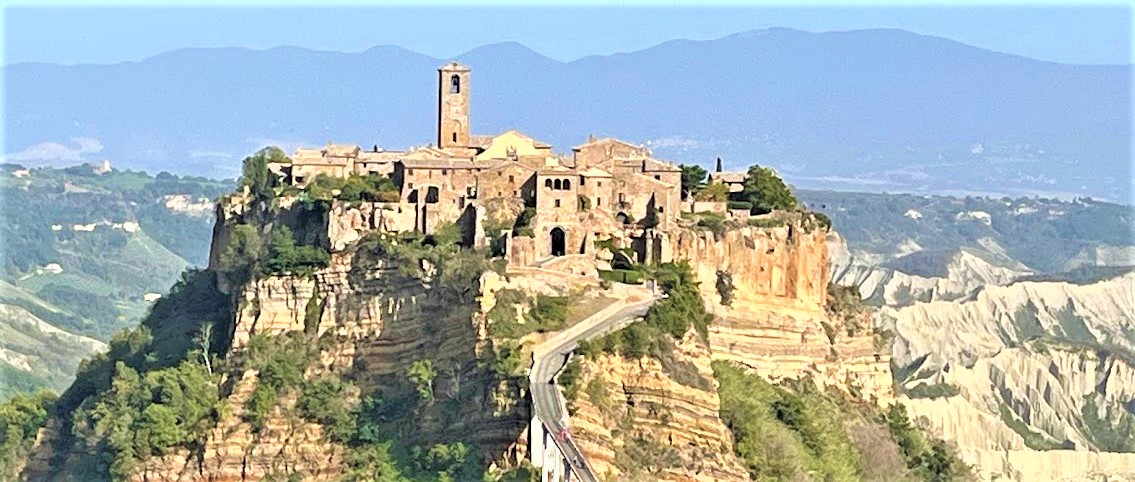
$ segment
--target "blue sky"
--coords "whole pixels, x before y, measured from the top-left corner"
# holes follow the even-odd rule
[[[1131,63],[1132,10],[1125,3],[1111,2],[1089,7],[1038,4],[899,7],[886,2],[867,7],[838,1],[804,7],[719,5],[695,9],[677,3],[670,6],[632,2],[621,8],[550,6],[530,8],[503,5],[462,8],[441,3],[425,8],[347,4],[335,7],[314,7],[293,2],[285,8],[256,7],[258,0],[246,0],[236,8],[208,4],[186,7],[146,8],[135,6],[83,6],[81,2],[47,7],[13,4],[3,10],[5,63],[36,61],[63,63],[108,63],[139,60],[167,50],[188,47],[240,46],[259,49],[287,45],[334,51],[359,51],[375,45],[394,44],[437,57],[448,57],[487,43],[515,40],[557,60],[571,60],[588,55],[637,50],[675,38],[710,39],[741,31],[778,26],[818,31],[889,27],[949,38],[980,47],[1049,61],[1086,64]]]

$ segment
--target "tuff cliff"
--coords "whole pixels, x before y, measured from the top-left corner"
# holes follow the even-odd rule
[[[832,386],[883,404],[892,398],[892,382],[886,343],[876,335],[870,321],[862,316],[842,316],[828,310],[830,278],[827,229],[810,227],[805,223],[793,223],[779,227],[742,227],[717,234],[707,231],[686,230],[672,238],[675,259],[688,259],[698,279],[702,296],[715,320],[709,325],[709,344],[713,359],[737,362],[772,380],[792,379],[809,376],[822,386]],[[722,292],[729,290],[729,300],[724,300]]]
[[[241,481],[280,478],[356,480],[362,471],[385,467],[383,456],[360,461],[359,440],[422,448],[397,454],[421,472],[444,466],[462,479],[466,466],[523,469],[530,415],[524,376],[527,345],[621,297],[620,287],[606,288],[583,266],[586,256],[568,256],[542,267],[514,267],[494,273],[493,264],[479,252],[447,248],[444,240],[380,232],[398,208],[375,203],[314,203],[286,197],[259,201],[246,192],[220,203],[209,270],[195,275],[193,283],[222,311],[200,319],[152,315],[139,342],[112,344],[111,354],[94,365],[65,402],[80,418],[54,420],[41,434],[24,480],[68,480],[94,466],[136,481]],[[732,361],[772,381],[807,378],[820,387],[832,387],[859,401],[884,402],[891,398],[888,358],[879,351],[869,325],[830,310],[825,229],[794,221],[774,227],[742,226],[720,232],[691,229],[673,230],[659,249],[690,264],[705,308],[713,319],[705,333],[688,332],[662,358],[607,356],[583,365],[584,390],[572,421],[583,446],[601,472],[667,480],[745,480],[748,472],[734,453],[732,432],[722,421],[712,361]],[[216,405],[200,423],[209,425],[190,443],[161,444],[150,439],[123,444],[113,439],[112,418],[131,409],[114,405],[112,398],[131,391],[131,372],[160,388],[166,371],[207,357],[201,351],[214,354],[207,384],[216,392]],[[346,430],[310,400],[328,386],[333,396],[315,400],[357,411],[357,425],[371,431]],[[268,272],[269,263],[299,263],[295,250],[328,251],[324,264],[288,274]],[[535,315],[544,298],[575,301],[557,325]],[[659,465],[644,473],[619,469],[620,459],[659,456]],[[182,303],[204,303],[202,295],[187,288],[170,296],[171,313]],[[272,255],[252,269],[233,260],[249,249]],[[112,447],[107,459],[90,458],[90,447]],[[203,343],[204,318],[211,321],[213,344]],[[286,227],[292,247],[280,245],[276,235]],[[163,403],[163,394],[135,408]],[[298,374],[283,377],[290,362]],[[511,324],[512,336],[496,323]],[[162,351],[172,339],[178,349]]]

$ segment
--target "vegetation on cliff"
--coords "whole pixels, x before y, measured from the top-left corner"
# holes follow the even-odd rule
[[[34,395],[17,394],[0,405],[0,480],[15,480],[19,469],[27,457],[38,430],[46,423],[56,397],[52,392],[42,391]]]
[[[791,480],[803,478],[825,480],[925,480],[934,481],[963,480],[969,477],[968,468],[958,460],[941,440],[931,440],[911,423],[901,405],[895,405],[885,414],[872,406],[850,401],[840,392],[819,390],[811,380],[788,381],[781,385],[774,385],[734,364],[718,361],[713,365],[721,403],[721,416],[734,435],[734,451],[745,463],[753,480]]]
[[[637,322],[598,339],[580,342],[580,351],[585,357],[594,358],[601,353],[618,354],[629,358],[654,357],[661,362],[663,367],[676,381],[692,387],[705,389],[710,386],[710,381],[704,378],[687,362],[681,361],[674,356],[675,342],[682,339],[692,328],[703,343],[708,337],[708,325],[713,316],[706,311],[697,286],[697,282],[687,261],[675,263],[665,263],[658,266],[653,275],[659,286],[667,296],[650,307],[642,322]]]

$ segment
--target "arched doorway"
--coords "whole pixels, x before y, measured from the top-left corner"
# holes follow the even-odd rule
[[[616,222],[620,224],[628,224],[630,220],[629,216],[625,213],[623,212],[619,212],[615,217]]]
[[[562,256],[566,254],[565,241],[565,233],[563,229],[559,227],[555,227],[550,231],[551,241],[551,252],[552,256]]]

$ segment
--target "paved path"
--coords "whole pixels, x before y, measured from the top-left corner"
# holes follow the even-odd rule
[[[549,433],[556,434],[566,431],[567,437],[553,436],[561,452],[571,464],[572,470],[579,479],[586,482],[599,482],[594,473],[568,431],[568,413],[553,380],[566,363],[569,355],[578,347],[579,341],[593,339],[623,327],[644,315],[657,298],[652,299],[630,303],[622,302],[598,313],[543,343],[534,350],[534,365],[530,375],[530,382],[534,407],[536,415]]]

